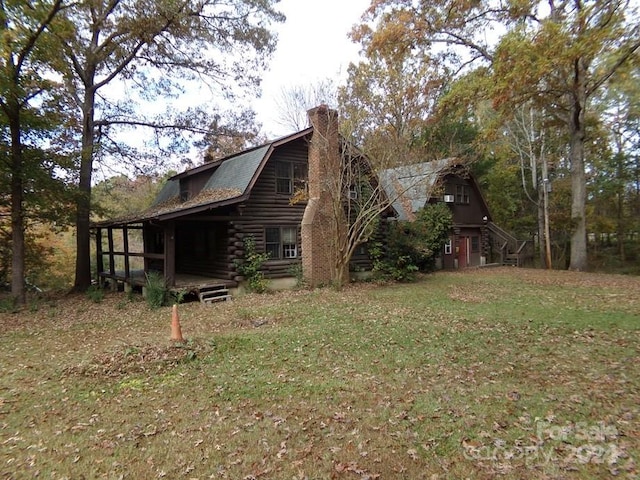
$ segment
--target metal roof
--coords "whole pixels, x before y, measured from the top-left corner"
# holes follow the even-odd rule
[[[425,206],[429,200],[434,187],[440,176],[446,169],[456,163],[456,159],[445,159],[441,160],[412,164],[384,170],[380,173],[381,182],[388,197],[392,202],[392,206],[397,213],[397,220],[409,220],[413,219],[413,214]]]
[[[152,219],[168,219],[190,214],[200,211],[243,201],[250,192],[252,186],[274,148],[298,139],[312,132],[312,128],[308,128],[287,136],[282,137],[258,147],[253,148],[216,161],[193,168],[172,177],[167,181],[148,209],[136,215],[95,223],[96,226],[121,225],[136,223]],[[180,201],[180,179],[195,174],[205,172],[210,169],[211,174],[201,191],[192,198],[184,202]]]
[[[152,204],[151,207],[154,207],[167,202],[168,201],[179,196],[179,181],[176,179],[168,179],[165,183],[160,191],[157,195]]]
[[[213,173],[202,190],[232,189],[236,189],[244,194],[246,191],[259,167],[271,148],[271,144],[267,144],[257,149],[248,151],[224,161]]]

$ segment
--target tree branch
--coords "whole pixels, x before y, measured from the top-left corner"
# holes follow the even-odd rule
[[[596,91],[613,76],[618,69],[629,60],[634,53],[640,48],[640,39],[635,42],[628,47],[626,52],[620,56],[617,60],[607,71],[602,74],[602,76],[594,81],[592,86],[587,89],[587,97],[589,97]]]

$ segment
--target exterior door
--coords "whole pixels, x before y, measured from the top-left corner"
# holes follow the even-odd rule
[[[462,236],[458,238],[458,268],[466,268],[469,264],[469,237]]]

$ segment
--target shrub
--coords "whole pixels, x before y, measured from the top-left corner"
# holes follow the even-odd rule
[[[288,270],[289,274],[295,277],[296,281],[296,288],[305,288],[307,285],[303,273],[302,263],[297,263],[290,266]]]
[[[262,293],[266,291],[267,286],[267,282],[261,269],[264,263],[269,259],[269,253],[258,253],[256,249],[255,240],[251,235],[243,238],[244,250],[244,258],[240,261],[234,261],[238,273],[244,277],[247,281],[248,290],[251,292]]]
[[[413,264],[409,255],[398,255],[394,256],[384,249],[382,243],[376,243],[370,249],[370,254],[373,260],[373,270],[375,277],[383,279],[391,279],[397,281],[410,281],[414,280],[415,274],[419,269],[415,264]]]
[[[102,288],[98,285],[92,285],[87,289],[86,294],[87,298],[91,300],[92,302],[97,303],[101,303],[104,298],[104,292]]]
[[[18,313],[19,309],[15,300],[16,299],[12,297],[8,296],[0,299],[0,313]]]
[[[153,309],[159,308],[168,304],[170,295],[164,278],[159,272],[150,272],[146,274],[146,300],[148,305]]]
[[[452,224],[452,213],[446,204],[438,203],[439,204],[428,205],[417,213],[417,218],[412,222],[404,222],[391,224],[388,232],[386,249],[379,243],[373,245],[370,251],[374,267],[374,272],[383,278],[390,278],[397,281],[413,281],[416,272],[433,270],[435,266],[435,259],[448,239],[448,234]]]
[[[184,289],[180,289],[182,290],[174,291],[170,292],[169,296],[171,301],[168,303],[173,304],[179,304],[183,303],[184,299],[189,292]]]

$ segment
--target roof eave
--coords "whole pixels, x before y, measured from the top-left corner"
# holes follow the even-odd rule
[[[249,195],[250,189],[248,191],[236,197],[191,207],[186,208],[149,217],[147,220],[151,220],[166,221],[208,210],[215,209],[229,205],[232,205],[237,203],[241,203],[247,199]]]
[[[246,201],[249,195],[247,192],[236,197],[186,208],[173,210],[165,213],[146,215],[141,215],[127,220],[105,221],[92,223],[92,228],[123,227],[129,225],[146,222],[154,220],[159,221],[166,221],[212,209],[214,209]]]

